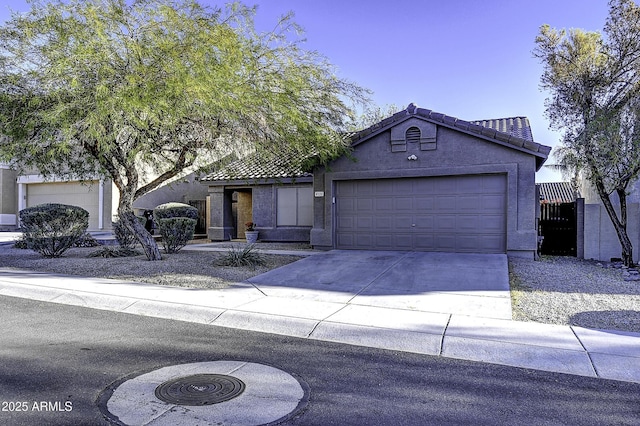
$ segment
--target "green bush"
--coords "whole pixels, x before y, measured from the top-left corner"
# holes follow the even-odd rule
[[[88,221],[89,213],[80,207],[53,203],[39,205],[24,209],[20,211],[21,228],[27,247],[47,257],[59,257],[83,237],[88,227]]]
[[[171,218],[165,218],[157,220],[165,252],[168,253],[176,253],[188,243],[193,238],[197,221],[195,219],[183,217],[173,217]]]
[[[220,261],[219,259],[218,264],[222,266],[228,266],[239,267],[248,266],[252,268],[264,264],[264,259],[261,253],[256,250],[254,244],[248,244],[241,248],[234,246],[233,245]]]
[[[28,249],[26,241],[24,238],[24,236],[21,236],[20,238],[16,240],[13,246],[13,248],[20,249]]]
[[[87,233],[86,233],[80,237],[74,244],[74,247],[88,248],[89,247],[96,247],[101,245],[91,234]]]
[[[173,202],[175,203],[168,203],[157,206],[154,210],[154,218],[158,221],[161,219],[176,218],[178,217],[183,218],[198,219],[198,210],[194,207],[186,204]]]

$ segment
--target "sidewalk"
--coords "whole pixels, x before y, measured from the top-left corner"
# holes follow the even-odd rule
[[[357,303],[290,298],[284,296],[268,296],[252,283],[239,283],[223,290],[210,290],[169,287],[96,278],[86,278],[0,268],[0,295],[18,297],[57,303],[227,327],[364,346],[564,373],[640,383],[640,334],[593,330],[576,327],[519,322],[508,320],[370,306],[361,301]]]

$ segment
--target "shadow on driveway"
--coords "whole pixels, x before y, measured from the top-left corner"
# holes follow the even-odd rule
[[[481,309],[490,317],[511,319],[511,313],[507,259],[505,254],[491,254],[338,250],[312,256],[257,276],[248,280],[265,294],[271,296],[314,300],[437,312],[478,314],[477,309]]]

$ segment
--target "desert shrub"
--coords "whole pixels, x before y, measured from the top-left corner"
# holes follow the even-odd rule
[[[105,246],[100,249],[93,252],[88,255],[88,257],[118,258],[123,257],[131,257],[141,255],[142,253],[133,249],[126,247],[111,247]]]
[[[232,246],[218,262],[219,265],[224,266],[240,267],[247,266],[254,268],[265,263],[264,258],[262,254],[257,251],[254,244],[249,244],[241,247]]]
[[[23,236],[22,236],[14,242],[13,248],[20,249],[28,249],[27,243]]]
[[[194,207],[186,204],[180,203],[165,203],[167,204],[162,204],[156,207],[153,212],[156,220],[172,218],[188,218],[198,220],[198,210]]]
[[[170,218],[165,218],[157,220],[161,236],[164,249],[166,253],[176,253],[186,245],[193,238],[197,221],[195,219],[183,217],[174,217]]]
[[[91,234],[87,233],[85,233],[74,243],[74,247],[79,247],[83,248],[92,247],[96,247],[101,245]]]
[[[47,257],[59,257],[81,239],[87,230],[89,213],[80,207],[53,203],[39,205],[20,210],[21,229],[28,248],[33,250]]]

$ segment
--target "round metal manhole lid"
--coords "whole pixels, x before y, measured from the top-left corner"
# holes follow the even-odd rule
[[[211,405],[231,400],[242,394],[245,389],[245,384],[239,379],[232,376],[217,374],[197,374],[178,378],[167,381],[159,385],[155,390],[155,394],[157,398],[165,402],[178,405],[195,406]]]

